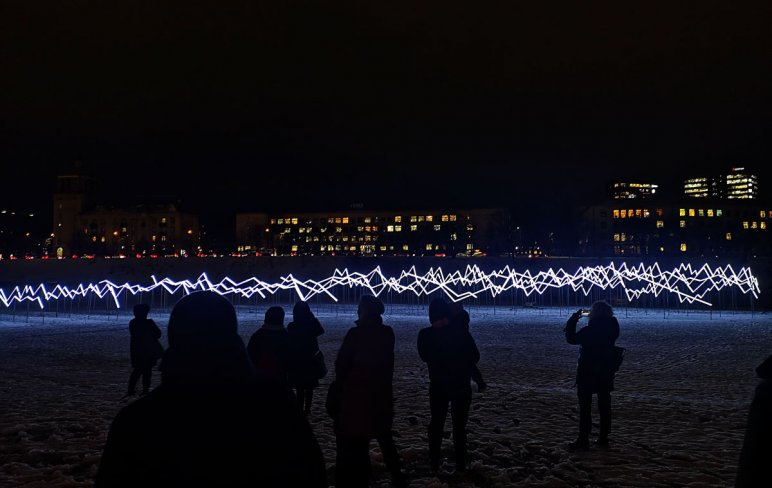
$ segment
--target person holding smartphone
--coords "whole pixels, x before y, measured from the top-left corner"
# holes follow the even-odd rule
[[[581,346],[576,375],[576,384],[579,403],[579,433],[577,439],[569,444],[569,450],[581,450],[589,448],[589,437],[591,429],[591,411],[593,395],[597,395],[600,418],[600,431],[596,444],[603,447],[608,446],[611,423],[611,393],[614,389],[614,369],[611,364],[615,343],[619,336],[619,324],[610,305],[604,301],[596,301],[589,312],[580,309],[569,317],[564,330],[567,343]],[[580,330],[576,330],[578,322],[583,317],[588,317],[588,324]]]

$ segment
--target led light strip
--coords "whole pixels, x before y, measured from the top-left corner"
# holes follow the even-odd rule
[[[339,299],[331,292],[338,287],[360,288],[376,296],[391,291],[399,294],[411,292],[420,297],[440,291],[454,302],[487,295],[494,297],[511,290],[522,290],[526,296],[540,295],[549,290],[568,287],[587,296],[596,287],[603,290],[622,287],[629,301],[647,295],[674,294],[680,302],[712,304],[703,298],[709,293],[736,286],[743,294],[751,293],[757,298],[760,291],[758,281],[747,266],[735,271],[731,265],[714,268],[706,264],[695,270],[688,264],[681,264],[673,270],[662,270],[658,264],[629,266],[625,263],[616,266],[613,262],[606,266],[580,267],[572,274],[562,269],[541,271],[533,273],[527,270],[520,272],[507,266],[500,270],[485,272],[476,265],[466,267],[464,271],[445,272],[440,268],[430,268],[425,274],[419,274],[414,267],[401,271],[398,277],[386,277],[378,266],[368,273],[351,272],[347,269],[336,269],[330,277],[320,280],[300,280],[290,274],[273,283],[266,282],[254,277],[239,281],[226,277],[215,283],[204,272],[194,281],[188,280],[176,281],[167,277],[159,280],[153,275],[151,285],[117,284],[107,280],[70,287],[62,285],[47,287],[43,284],[18,286],[8,291],[0,288],[0,302],[8,308],[14,303],[33,301],[43,308],[45,303],[54,300],[67,300],[94,295],[100,298],[111,296],[116,306],[120,307],[119,295],[126,293],[133,295],[150,292],[160,288],[173,295],[205,290],[248,298],[258,295],[263,298],[282,290],[292,290],[304,301],[318,295],[324,295],[335,301]]]

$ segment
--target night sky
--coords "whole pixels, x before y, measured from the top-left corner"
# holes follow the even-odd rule
[[[713,173],[735,164],[758,169],[764,194],[772,185],[770,170],[772,115],[772,3],[693,2],[679,6],[669,2],[503,2],[505,6],[473,6],[474,2],[289,2],[217,1],[200,7],[192,3],[72,1],[9,1],[0,10],[0,155],[3,169],[0,204],[48,212],[55,174],[68,172],[74,160],[82,160],[98,179],[104,200],[127,201],[139,194],[171,195],[205,216],[232,215],[235,211],[332,209],[360,201],[368,207],[506,206],[518,210],[534,199],[548,211],[562,202],[598,195],[611,178],[637,177],[675,183],[694,166]]]

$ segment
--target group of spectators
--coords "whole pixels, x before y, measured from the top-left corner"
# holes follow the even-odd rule
[[[325,331],[304,301],[293,307],[293,321],[284,327],[284,311],[280,306],[268,308],[263,325],[252,335],[246,348],[238,333],[235,310],[228,300],[213,292],[198,292],[181,299],[170,313],[167,351],[159,351],[160,330],[147,316],[148,306],[138,305],[130,326],[132,367],[127,396],[132,395],[140,375],[143,379],[143,398],[124,407],[113,421],[96,478],[96,486],[327,486],[327,473],[322,452],[306,418],[311,411],[314,390],[327,372],[317,339]],[[383,323],[384,304],[376,297],[364,294],[358,304],[356,325],[347,331],[335,360],[334,379],[329,386],[325,406],[333,422],[336,444],[335,485],[342,488],[369,487],[370,473],[369,443],[377,440],[394,486],[403,487],[409,484],[393,437],[394,402],[393,385],[395,336],[392,328]],[[439,472],[444,425],[450,411],[455,472],[465,472],[468,466],[466,426],[472,400],[472,380],[481,392],[487,387],[477,366],[481,354],[469,331],[470,316],[459,304],[436,299],[429,302],[429,326],[418,331],[417,352],[428,367],[430,420],[428,435],[430,471]],[[565,329],[566,342],[581,345],[576,381],[579,410],[579,435],[568,447],[571,451],[589,449],[592,397],[597,395],[600,418],[597,446],[608,447],[611,424],[611,393],[621,357],[613,359],[620,326],[607,302],[596,302],[590,311],[579,310],[568,318]],[[162,354],[160,386],[149,392],[151,369]],[[744,448],[741,468],[756,455]],[[577,323],[586,316],[589,323],[577,332]]]

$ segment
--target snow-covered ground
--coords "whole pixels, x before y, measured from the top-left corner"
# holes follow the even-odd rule
[[[474,394],[469,424],[471,470],[463,475],[452,474],[452,462],[435,478],[428,471],[426,428],[429,421],[427,370],[414,349],[418,330],[426,325],[426,307],[389,306],[384,319],[395,329],[397,340],[395,431],[413,487],[594,486],[731,486],[756,377],[753,368],[772,352],[772,317],[764,313],[665,313],[661,310],[617,312],[622,328],[619,344],[628,349],[613,396],[612,448],[571,454],[564,446],[576,436],[577,410],[573,381],[578,348],[565,343],[561,329],[570,310],[544,309],[471,308],[472,330],[482,353],[480,368],[490,386],[486,392]],[[129,373],[127,312],[116,315],[0,315],[0,486],[51,487],[91,486],[111,420],[119,410]],[[321,307],[317,313],[327,331],[320,343],[331,367],[340,341],[354,318],[353,307]],[[334,435],[323,408],[327,379],[318,391],[310,419],[331,469],[334,463]],[[246,341],[261,323],[265,308],[240,308],[240,332]],[[373,442],[374,486],[390,486],[377,448]],[[151,309],[151,315],[165,332],[168,315]],[[448,434],[444,447],[452,460],[452,444]]]

